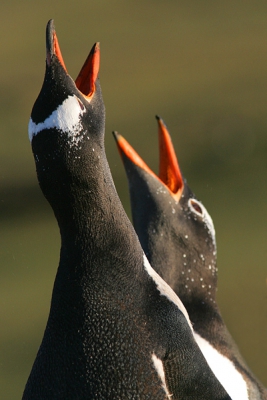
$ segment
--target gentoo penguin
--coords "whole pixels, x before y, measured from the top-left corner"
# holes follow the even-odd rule
[[[163,120],[157,117],[159,129],[160,166],[158,176],[152,171],[123,137],[115,132],[115,137],[127,174],[130,194],[133,224],[145,253],[152,266],[179,296],[187,310],[194,329],[196,339],[202,351],[215,374],[232,398],[240,400],[255,399],[267,399],[266,391],[253,375],[240,354],[223,321],[216,300],[217,276],[215,231],[212,220],[205,207],[197,200],[184,179],[180,170],[170,136]]]
[[[61,248],[59,265],[54,285],[49,317],[42,342],[25,388],[23,399],[46,400],[57,399],[168,399],[226,399],[230,398],[208,366],[194,339],[188,316],[179,298],[153,270],[145,257],[137,236],[118,198],[106,158],[104,144],[105,111],[98,77],[100,49],[98,44],[94,45],[75,83],[68,74],[61,54],[53,23],[49,21],[47,28],[46,39],[47,44],[46,69],[43,86],[33,108],[29,125],[29,132],[39,183],[43,193],[53,209],[61,233]]]

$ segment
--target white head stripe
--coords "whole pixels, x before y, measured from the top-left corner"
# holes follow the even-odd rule
[[[60,105],[59,105],[57,109],[53,111],[51,115],[42,122],[36,124],[30,119],[28,128],[29,136],[30,141],[32,141],[33,136],[37,135],[41,130],[55,128],[62,131],[67,133],[69,137],[77,137],[81,131],[81,125],[80,116],[86,111],[85,107],[82,111],[78,98],[74,95],[75,96],[70,96]]]
[[[198,201],[195,199],[189,199],[188,201],[188,205],[191,211],[201,216],[210,233],[215,248],[216,250],[216,237],[214,225],[212,219],[207,210],[202,203]],[[191,202],[192,200],[199,206],[202,211],[202,214],[201,214],[192,206]]]

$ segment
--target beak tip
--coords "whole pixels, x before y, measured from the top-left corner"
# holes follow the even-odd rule
[[[90,53],[92,56],[96,54],[96,53],[100,53],[100,42],[96,42],[93,46],[90,52]]]
[[[118,143],[120,135],[119,134],[117,131],[112,131],[113,136],[116,142]]]
[[[158,115],[156,115],[156,119],[158,123],[158,126],[161,128],[166,127],[166,126],[162,118]]]

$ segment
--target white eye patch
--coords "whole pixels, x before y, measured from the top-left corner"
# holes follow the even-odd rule
[[[188,200],[188,206],[192,213],[202,218],[203,221],[207,227],[208,231],[209,231],[213,241],[213,243],[216,249],[216,237],[215,230],[212,219],[203,204],[196,200],[197,199],[192,199],[192,198]]]

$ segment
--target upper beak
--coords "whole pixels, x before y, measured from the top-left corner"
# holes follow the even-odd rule
[[[160,117],[156,116],[158,123],[159,147],[160,155],[160,159],[159,178],[169,189],[174,197],[179,201],[183,191],[184,187],[184,182],[172,142],[170,135],[164,122]]]

